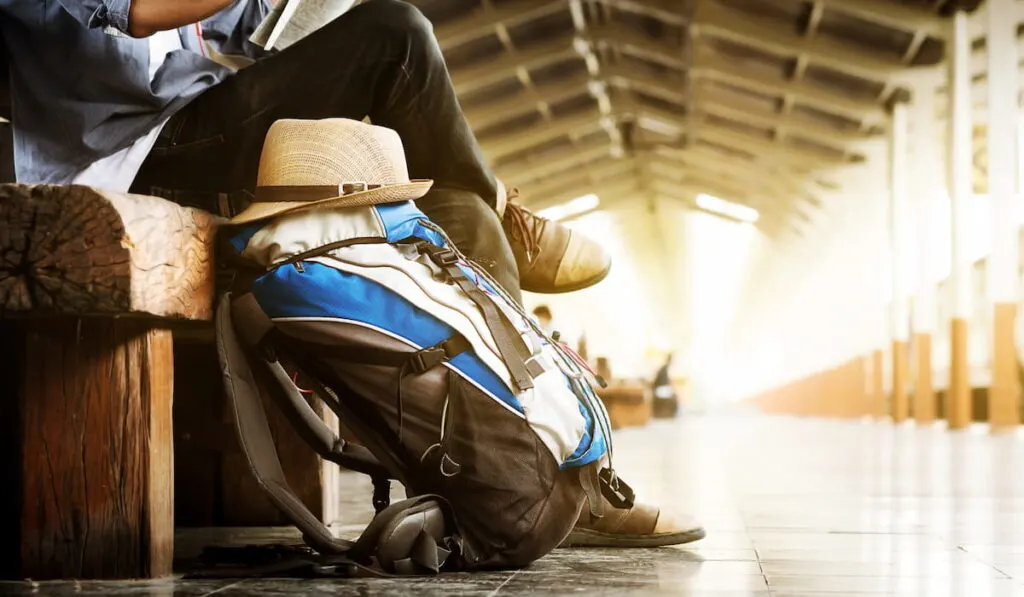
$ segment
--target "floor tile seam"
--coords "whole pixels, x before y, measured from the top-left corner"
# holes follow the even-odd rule
[[[956,550],[963,552],[971,559],[991,568],[1008,579],[1014,578],[1014,576],[1001,569],[1000,566],[992,562],[989,562],[967,549],[960,545],[956,545]]]
[[[509,575],[503,582],[490,593],[489,592],[488,597],[494,597],[514,578],[522,571],[520,570],[516,570]]]
[[[243,584],[246,580],[240,580],[233,582],[203,594],[201,597],[209,597],[227,589]]]

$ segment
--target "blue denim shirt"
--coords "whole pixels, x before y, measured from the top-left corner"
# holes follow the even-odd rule
[[[184,50],[172,52],[150,82],[148,40],[128,37],[130,0],[0,0],[0,28],[10,61],[16,173],[19,182],[44,183],[68,183],[90,163],[124,149],[206,90],[232,75],[233,71],[205,56],[194,31],[180,30]],[[265,53],[247,39],[269,10],[267,0],[238,0],[201,24],[204,37],[215,50],[223,54],[260,58]]]

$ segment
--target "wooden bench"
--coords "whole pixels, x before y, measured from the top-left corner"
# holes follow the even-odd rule
[[[211,326],[214,290],[214,219],[210,214],[154,198],[104,193],[78,187],[35,187],[0,184],[0,579],[92,578],[105,579],[161,577],[171,572],[174,527],[284,525],[284,519],[258,487],[241,452],[224,403]],[[340,486],[336,467],[326,466],[300,439],[277,409],[268,408],[268,415],[291,486],[310,510],[329,522],[337,520]],[[14,183],[9,67],[4,43],[0,39],[0,183]],[[317,403],[315,407],[333,427],[339,423]]]
[[[0,185],[0,480],[0,578],[144,578],[170,574],[173,560],[172,326],[211,321],[214,292],[213,245],[216,225],[211,215],[150,197],[101,192],[84,187],[11,185]]]

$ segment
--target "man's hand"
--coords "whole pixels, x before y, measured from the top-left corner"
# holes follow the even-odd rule
[[[146,37],[159,31],[170,30],[202,21],[232,4],[235,0],[133,0],[129,16],[129,33],[135,37]]]

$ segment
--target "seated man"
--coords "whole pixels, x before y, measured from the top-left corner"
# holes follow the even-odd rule
[[[611,260],[598,245],[560,225],[541,219],[514,203],[505,208],[506,191],[488,167],[461,110],[429,22],[413,6],[397,1],[369,2],[283,52],[265,52],[247,39],[270,8],[264,0],[191,0],[185,3],[156,0],[64,0],[48,3],[2,0],[4,37],[12,59],[17,178],[21,182],[77,183],[162,196],[220,212],[214,199],[203,200],[196,192],[219,193],[253,188],[264,135],[272,122],[282,118],[369,117],[374,123],[398,131],[405,145],[411,177],[434,178],[437,190],[419,203],[426,214],[446,229],[463,251],[489,269],[517,297],[519,281],[528,292],[560,292],[592,285],[607,275]],[[220,53],[255,58],[257,63],[236,73],[209,58],[202,37]],[[512,246],[503,239],[501,214]]]
[[[254,190],[263,140],[271,124],[279,119],[364,118],[398,132],[404,142],[410,177],[434,179],[434,189],[417,205],[444,229],[465,254],[489,269],[515,298],[522,290],[559,293],[592,285],[607,275],[611,260],[598,244],[505,200],[510,196],[488,167],[461,110],[431,25],[416,8],[398,0],[369,0],[282,52],[266,52],[247,41],[270,7],[265,0],[0,0],[0,25],[11,62],[16,171],[19,182],[85,184],[113,190],[154,194],[226,215],[240,210],[238,190]],[[679,528],[655,509],[637,507],[621,520],[597,520],[585,541],[614,544],[678,543],[696,538],[693,526]],[[257,62],[237,72],[208,57],[206,41],[220,54],[249,56]]]

